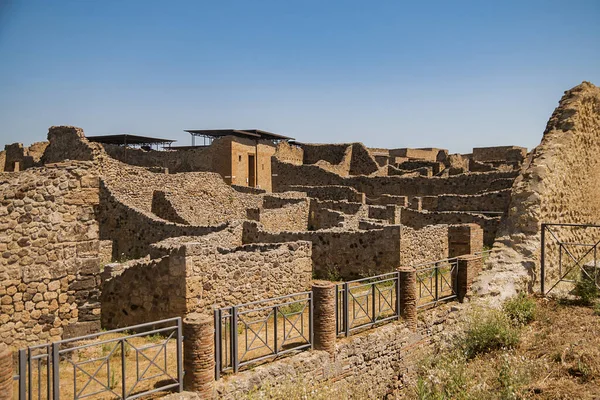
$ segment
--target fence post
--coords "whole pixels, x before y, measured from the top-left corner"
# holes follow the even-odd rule
[[[452,283],[455,289],[457,297],[460,302],[463,302],[474,278],[479,272],[481,270],[482,260],[482,256],[466,255],[457,257],[457,265],[456,282]]]
[[[542,223],[541,226],[541,248],[540,265],[541,269],[540,270],[540,287],[542,296],[545,296],[545,238],[546,224]]]
[[[10,350],[6,344],[0,344],[0,399],[13,399],[13,365],[12,354]],[[21,379],[25,377],[20,377]]]
[[[215,374],[214,351],[214,318],[200,314],[190,314],[183,320],[183,329],[184,335],[183,346],[184,358],[183,360],[185,373],[183,378],[184,390],[197,392],[201,399],[214,399]]]
[[[334,283],[326,281],[314,281],[312,287],[314,316],[313,314],[314,337],[314,349],[327,351],[332,356],[335,352],[336,338],[337,334],[336,323],[336,304],[337,288]]]
[[[398,270],[400,278],[400,314],[411,330],[416,330],[417,318],[417,293],[416,270],[411,267],[403,267]]]

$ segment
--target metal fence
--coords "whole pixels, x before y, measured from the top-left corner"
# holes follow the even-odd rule
[[[415,264],[418,301],[417,306],[419,308],[425,307],[456,298],[457,297],[456,276],[458,268],[458,258],[455,257],[417,265]]]
[[[338,335],[349,336],[352,331],[394,319],[398,319],[400,311],[400,272],[393,272],[343,283],[336,285],[336,331]]]
[[[59,400],[61,396],[65,398],[81,399],[88,398],[134,399],[160,391],[183,390],[182,337],[182,323],[179,317],[59,341],[18,350],[18,370],[13,379],[18,382],[18,400],[49,399]]]
[[[581,279],[587,279],[593,282],[600,290],[600,266],[598,258],[598,249],[600,245],[600,225],[584,224],[552,223],[543,223],[541,227],[540,287],[542,294],[546,295],[558,288],[560,283],[568,283],[572,284]],[[546,283],[551,287],[546,291]]]
[[[312,348],[313,342],[313,299],[311,290],[290,295],[223,308],[215,309],[215,346],[216,378],[219,379],[221,373],[228,371],[236,372],[244,366],[291,352]]]

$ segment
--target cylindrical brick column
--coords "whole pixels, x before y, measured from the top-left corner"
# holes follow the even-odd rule
[[[185,390],[190,391],[197,392],[201,399],[214,399],[215,376],[214,347],[214,321],[211,317],[200,314],[190,314],[183,321],[183,363],[185,372],[183,381]]]
[[[0,344],[0,400],[13,400],[13,367],[12,354],[10,350],[6,344]]]
[[[401,268],[398,270],[400,275],[400,315],[406,322],[410,329],[415,330],[417,323],[417,297],[416,274],[416,270],[411,267],[406,268]]]
[[[453,279],[455,279],[454,286],[457,292],[457,297],[460,302],[463,302],[472,283],[474,278],[480,271],[482,267],[482,257],[474,255],[467,255],[458,257],[457,262],[457,269],[456,274],[453,275]]]
[[[313,300],[313,325],[314,349],[327,351],[331,355],[335,354],[336,336],[336,312],[335,307],[336,285],[328,281],[314,281],[312,286]]]

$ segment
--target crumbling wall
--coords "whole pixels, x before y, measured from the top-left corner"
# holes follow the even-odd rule
[[[484,244],[487,246],[492,246],[494,242],[500,221],[500,217],[490,217],[480,214],[461,212],[443,212],[421,211],[410,209],[403,209],[401,213],[401,224],[415,228],[420,228],[428,225],[443,224],[459,224],[474,223],[480,226],[484,232]]]
[[[35,166],[41,166],[40,160],[49,142],[37,142],[28,147],[24,147],[21,143],[16,143],[5,146],[5,153],[3,165],[4,171],[10,172],[26,170]]]
[[[510,188],[505,190],[488,192],[474,195],[443,195],[437,196],[437,211],[478,211],[501,212],[507,212],[509,204],[511,192]]]
[[[497,146],[495,147],[489,147],[473,148],[472,156],[474,161],[483,162],[505,161],[522,163],[525,159],[527,155],[527,149],[522,147],[514,146]]]
[[[349,144],[314,144],[298,143],[303,152],[303,164],[315,164],[321,160],[325,161],[332,165],[337,165],[346,160]]]
[[[266,230],[270,232],[291,231],[304,231],[308,229],[309,213],[309,200],[305,197],[302,201],[294,204],[289,204],[279,208],[265,208],[260,210],[259,220]]]
[[[396,269],[399,265],[400,259],[400,226],[388,226],[378,230],[360,231],[350,231],[334,230],[326,231],[290,232],[270,233],[261,228],[256,222],[244,222],[243,243],[273,243],[301,241],[312,241],[312,257],[314,272],[317,276],[327,278],[338,277],[346,279],[371,276]]]
[[[379,166],[375,159],[371,155],[366,147],[361,143],[353,143],[352,146],[351,158],[349,171],[349,175],[369,175],[378,171],[379,170]]]
[[[402,225],[401,231],[401,239],[400,250],[401,248],[400,263],[401,266],[412,266],[428,262],[444,259],[448,257],[448,225],[435,225],[425,226],[417,229]]]
[[[102,254],[95,209],[99,202],[97,173],[90,162],[71,162],[49,165],[20,172],[0,174],[0,298],[2,312],[0,316],[0,341],[16,347],[52,340],[58,340],[63,336],[99,328],[98,288]]]
[[[311,244],[306,242],[263,244],[236,246],[241,236],[235,229],[197,237],[172,238],[156,245],[160,258],[135,260],[122,264],[110,264],[103,274],[104,281],[102,292],[102,321],[105,328],[123,327],[166,318],[185,315],[192,312],[211,312],[213,306],[222,307],[276,297],[308,290],[312,279]]]
[[[49,143],[41,160],[42,164],[49,163],[60,162],[68,160],[93,161],[96,157],[101,156],[104,152],[100,144],[89,142],[85,137],[83,129],[72,126],[51,126],[48,132],[48,139]]]
[[[238,192],[223,182],[219,174],[206,172],[195,172],[174,174],[154,173],[144,168],[131,166],[114,160],[109,159],[102,162],[102,172],[103,180],[113,193],[122,203],[148,213],[152,213],[154,191],[158,189],[165,192],[165,196],[179,216],[190,225],[216,225],[237,219],[243,219],[246,215],[246,209],[259,207],[262,203],[260,196]]]
[[[276,151],[274,157],[281,161],[290,163],[296,165],[302,165],[303,163],[304,156],[302,147],[290,143],[286,141],[282,141],[277,144]]]
[[[6,155],[6,151],[5,150],[1,150],[3,151],[0,151],[0,172],[5,172]]]
[[[333,185],[329,186],[292,186],[288,186],[288,190],[292,190],[306,193],[310,197],[320,200],[329,200],[355,202],[364,203],[365,201],[364,194],[360,193],[351,187],[343,186],[337,186]]]
[[[547,124],[541,143],[530,154],[512,188],[510,205],[507,218],[503,222],[494,247],[495,251],[487,263],[492,269],[483,273],[475,287],[478,293],[500,295],[496,298],[508,297],[527,285],[531,291],[539,282],[540,226],[544,222],[579,223],[600,223],[600,131],[600,89],[587,81],[565,92]],[[588,243],[597,241],[597,232],[579,230],[577,237],[574,232],[564,237],[567,241]]]
[[[450,194],[473,194],[493,190],[500,190],[510,188],[519,171],[503,172],[471,173],[444,177],[425,177],[419,176],[413,177],[391,176],[359,176],[343,177],[313,165],[305,165],[299,166],[286,163],[273,159],[273,191],[282,191],[291,185],[312,186],[348,186],[353,188],[369,197],[377,197],[382,194],[405,196],[416,196]]]

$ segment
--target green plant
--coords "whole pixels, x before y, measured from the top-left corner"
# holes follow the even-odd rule
[[[600,303],[596,303],[594,306],[594,315],[599,316],[600,316]]]
[[[488,352],[504,348],[513,348],[519,341],[519,330],[512,325],[510,320],[506,314],[499,310],[493,310],[485,313],[479,312],[473,315],[468,325],[460,344],[466,357],[470,359],[479,354]]]
[[[523,292],[517,296],[505,302],[503,308],[507,316],[517,325],[525,325],[533,321],[536,316],[536,303],[533,299],[528,297]]]
[[[297,303],[292,303],[285,306],[279,308],[279,312],[284,315],[287,316],[291,314],[299,313],[300,312],[305,308],[306,304],[305,302],[295,302]]]
[[[585,305],[591,305],[600,295],[600,291],[594,281],[586,278],[582,278],[577,280],[574,287],[573,294],[579,297],[581,303]]]
[[[116,388],[118,381],[115,374],[115,370],[113,369],[111,372],[110,380],[109,384],[109,388],[112,389]]]

